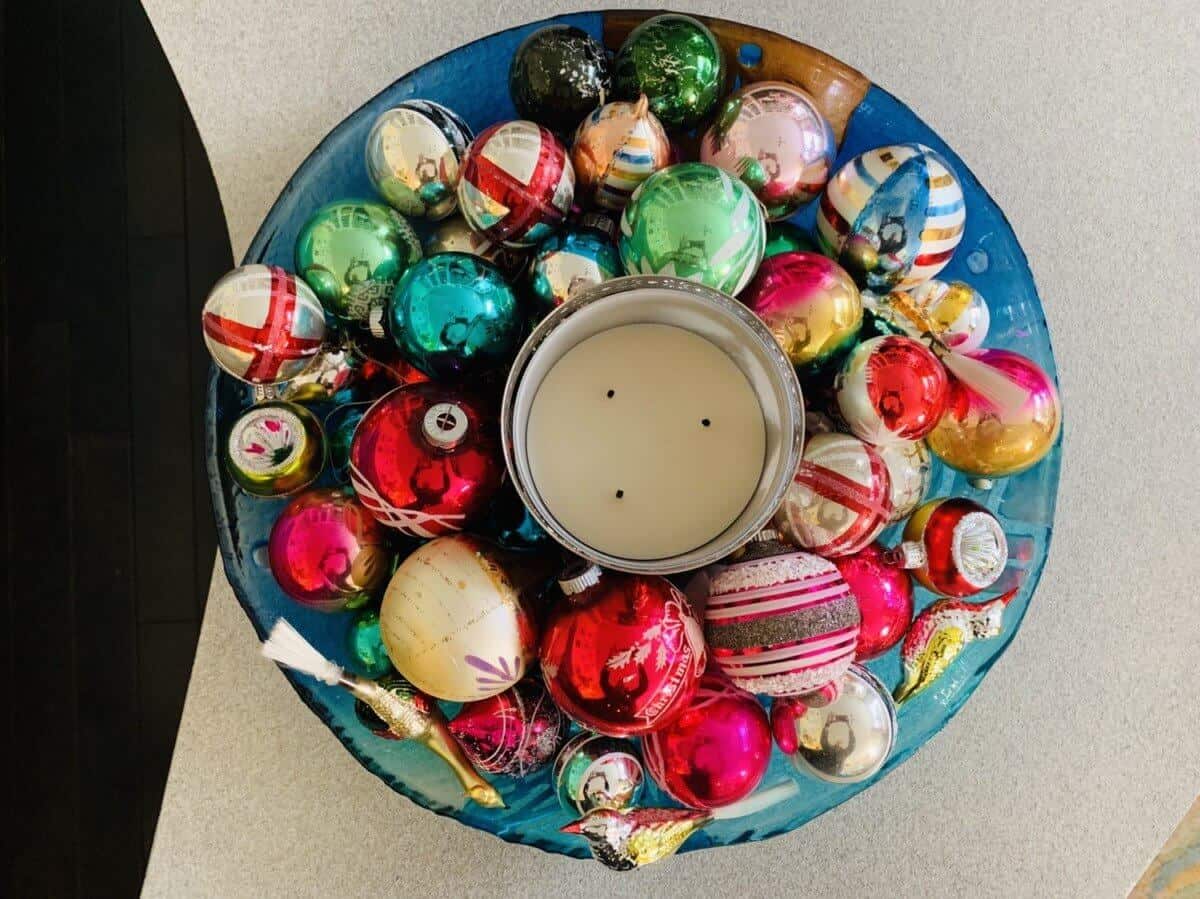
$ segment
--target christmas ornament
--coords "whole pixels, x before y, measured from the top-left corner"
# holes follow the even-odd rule
[[[494,417],[474,398],[455,386],[426,383],[398,388],[373,405],[357,425],[351,446],[349,472],[355,491],[369,512],[385,525],[414,537],[427,538],[460,530],[484,514],[504,479],[504,467]]]
[[[478,769],[495,774],[522,777],[543,767],[553,758],[565,741],[568,724],[561,712],[553,704],[539,681],[526,678],[503,692],[485,699],[467,703],[449,723],[449,730]]]
[[[464,162],[458,192],[460,209],[470,226],[490,239],[514,247],[534,246],[561,226],[572,202],[574,189],[574,173],[564,147],[548,129],[529,121],[518,120],[495,124],[481,132],[471,144]]]
[[[873,543],[854,554],[833,560],[857,602],[861,619],[859,627],[855,660],[862,662],[879,657],[898,643],[906,632],[912,619],[914,606],[913,589],[909,573],[889,563],[886,550],[877,543]]]
[[[286,381],[302,373],[320,353],[326,336],[326,325],[322,308],[311,290],[289,273],[275,266],[247,265],[235,269],[225,275],[214,285],[205,302],[202,317],[205,344],[215,363],[229,375],[251,384],[273,384]]]
[[[372,404],[368,401],[340,406],[326,417],[325,422],[329,468],[335,480],[341,485],[348,485],[350,481],[349,465],[352,442],[357,426]]]
[[[840,692],[835,700],[825,705],[814,705],[787,699],[776,699],[772,705],[772,726],[783,745],[795,747],[788,755],[796,769],[832,783],[856,783],[875,776],[893,751],[897,730],[896,707],[886,688],[866,667],[855,664],[843,676]]]
[[[399,673],[423,691],[446,701],[465,702],[486,698],[507,690],[522,678],[537,649],[537,627],[528,606],[539,583],[539,571],[512,555],[467,534],[438,538],[419,547],[399,565],[389,584],[380,609],[381,630],[390,658]]]
[[[376,680],[394,671],[382,640],[378,613],[373,609],[362,609],[354,618],[347,633],[347,650],[350,666],[355,672],[369,679]]]
[[[623,210],[633,192],[648,176],[670,164],[671,147],[661,123],[650,111],[647,98],[641,94],[635,102],[616,101],[597,108],[581,122],[576,132],[571,152],[571,159],[576,178],[576,199],[615,212]]]
[[[769,765],[772,740],[767,714],[754,696],[736,688],[720,674],[706,673],[687,708],[667,726],[644,737],[643,746],[648,771],[661,789],[674,800],[691,807],[707,809],[725,806],[748,796],[760,783]]]
[[[493,502],[485,517],[473,527],[473,531],[505,549],[515,551],[534,551],[546,549],[551,545],[549,537],[522,502],[510,480],[506,480]]]
[[[750,692],[783,695],[808,693],[839,677],[853,661],[858,635],[860,613],[848,586],[832,563],[783,543],[773,529],[763,529],[738,560],[711,577],[704,613],[705,637],[715,665],[739,687]]]
[[[1054,380],[1033,361],[1017,353],[999,349],[984,349],[965,357],[990,369],[1023,391],[1024,400],[1004,408],[959,378],[952,379],[946,410],[927,439],[931,451],[948,465],[969,475],[988,478],[1009,476],[1027,470],[1044,458],[1056,442],[1061,426],[1061,406]]]
[[[986,337],[990,323],[990,314],[985,299],[965,282],[946,282],[931,280],[905,291],[896,291],[879,298],[873,311],[905,334],[917,338],[930,334],[936,336],[947,348],[960,353],[969,353],[979,348]]]
[[[918,583],[935,593],[953,597],[967,597],[988,588],[1001,576],[1008,559],[1007,541],[1000,523],[990,511],[970,499],[958,497],[931,500],[918,507],[905,526],[902,541],[889,555],[893,562],[911,570]]]
[[[518,277],[528,263],[531,250],[527,248],[512,248],[490,240],[484,235],[472,229],[461,215],[456,215],[438,223],[426,239],[423,246],[425,256],[451,252],[467,253],[483,259],[497,266],[510,281]]]
[[[889,497],[892,507],[889,524],[905,519],[924,499],[929,489],[932,477],[932,460],[927,446],[923,440],[879,445],[876,450],[888,470],[889,480]]]
[[[841,694],[843,678],[840,677],[815,690],[801,695],[776,697],[772,699],[770,719],[775,743],[784,754],[789,756],[797,751],[798,745],[797,733],[793,725],[795,720],[804,714],[810,708],[823,708],[834,702]]]
[[[539,245],[533,257],[529,272],[530,289],[538,307],[536,316],[540,318],[567,300],[574,291],[609,280],[622,274],[620,259],[611,238],[596,229],[577,226],[569,226],[563,231],[549,237]]]
[[[875,337],[858,345],[846,359],[837,382],[837,404],[842,417],[855,435],[866,442],[878,445],[897,442],[919,440],[931,432],[946,408],[949,392],[949,383],[945,369],[935,354],[918,341],[902,336]]]
[[[304,407],[289,402],[268,402],[253,406],[237,418],[229,434],[224,453],[226,467],[235,482],[248,493],[262,497],[283,496],[308,486],[320,473],[325,461],[324,435],[316,417]]]
[[[283,509],[271,530],[268,547],[270,569],[283,592],[298,603],[321,611],[336,612],[366,604],[383,584],[391,568],[392,554],[381,527],[351,495],[334,488],[313,488],[299,495]]]
[[[644,734],[665,726],[687,706],[705,666],[705,650],[700,626],[682,593],[662,577],[619,574],[590,566],[558,583],[567,597],[551,610],[540,648],[541,671],[551,696],[561,709],[581,725],[610,736],[630,736]]]
[[[371,728],[392,739],[413,740],[427,747],[441,757],[452,770],[469,799],[487,808],[503,808],[504,804],[498,792],[477,774],[450,735],[444,717],[436,703],[400,678],[390,677],[378,683],[350,673],[321,655],[285,620],[279,618],[261,649],[262,655],[278,664],[304,673],[331,686],[340,686],[356,698],[356,712],[361,705],[378,719],[378,725]]]
[[[889,495],[890,485],[886,467],[874,448],[851,436],[838,433],[813,435],[807,442],[801,464],[774,520],[775,526],[791,541],[822,556],[835,557],[854,553],[871,542],[887,524],[891,511]]]
[[[515,294],[498,268],[476,256],[460,253],[444,253],[424,258],[409,269],[397,287],[388,307],[388,319],[391,334],[404,357],[432,378],[451,378],[476,375],[511,361],[521,337],[521,321]]]
[[[931,148],[918,144],[898,144],[867,151],[844,165],[832,178],[823,194],[817,216],[817,232],[823,251],[843,264],[860,285],[882,294],[894,288],[906,289],[933,278],[948,262],[961,239],[966,218],[962,187],[948,163]]]
[[[295,248],[296,269],[313,290],[327,311],[344,321],[367,325],[374,308],[382,307],[405,270],[422,255],[419,241],[414,231],[400,215],[386,205],[366,200],[340,200],[322,207],[313,214],[300,231]]]
[[[519,116],[541,124],[562,135],[568,135],[583,118],[604,102],[612,87],[610,64],[604,47],[581,28],[565,25],[550,25],[528,35],[516,50],[509,72],[509,92]]]
[[[783,253],[796,252],[819,252],[817,245],[807,231],[789,221],[777,221],[768,223],[767,232],[767,240],[764,251],[764,259]]]
[[[405,215],[440,220],[454,212],[457,204],[456,193],[461,162],[473,135],[468,125],[453,111],[435,102],[424,100],[406,100],[380,114],[369,133],[366,146],[366,167],[373,185],[392,207]]]
[[[842,268],[824,256],[807,252],[786,252],[764,259],[753,279],[742,294],[741,300],[764,321],[781,347],[795,366],[816,368],[845,352],[857,338],[863,317],[863,305],[858,288]]]
[[[705,284],[733,296],[740,292],[750,280],[761,261],[766,237],[763,209],[746,186],[720,169],[699,163],[681,163],[656,172],[638,187],[621,217],[619,244],[621,258],[626,274],[648,274],[683,278]]]
[[[765,81],[744,85],[727,99],[700,143],[700,159],[735,175],[748,185],[764,205],[769,218],[776,220],[786,218],[818,196],[828,181],[836,152],[836,144],[831,127],[810,95],[791,84],[777,81]]]
[[[582,731],[569,740],[559,753],[553,769],[553,781],[559,802],[567,811],[583,815],[600,808],[623,810],[633,807],[641,796],[644,780],[643,767],[638,757],[636,746],[630,741]]]
[[[618,51],[615,63],[615,90],[619,96],[630,99],[645,94],[654,113],[667,127],[685,130],[695,127],[714,109],[725,88],[725,65],[721,47],[712,32],[700,22],[688,16],[676,14],[664,14],[647,19],[630,33]]]
[[[990,601],[975,603],[954,599],[939,599],[918,614],[902,646],[901,653],[903,681],[894,692],[895,703],[903,703],[924,690],[942,676],[968,643],[994,638],[1002,632],[1004,610],[1018,592],[1014,589]]]
[[[351,394],[351,389],[359,382],[361,364],[348,346],[332,346],[327,345],[313,359],[305,371],[285,382],[277,384],[257,384],[254,388],[255,403],[279,400],[294,403],[347,402]]]

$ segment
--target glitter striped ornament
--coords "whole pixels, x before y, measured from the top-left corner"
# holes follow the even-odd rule
[[[574,189],[574,172],[565,149],[549,130],[530,121],[516,120],[496,124],[480,133],[471,144],[463,163],[458,189],[459,206],[468,224],[491,239],[513,247],[525,247],[537,244],[559,228],[572,204]]]
[[[866,151],[843,166],[831,179],[821,199],[817,215],[817,233],[824,253],[842,262],[862,286],[878,292],[912,287],[933,278],[949,261],[963,234],[966,212],[961,183],[946,161],[932,149],[920,144],[899,144]]]
[[[623,210],[635,189],[649,176],[669,164],[670,146],[666,133],[658,119],[649,111],[647,98],[643,95],[635,102],[616,101],[595,109],[577,128],[572,148],[571,158],[577,181],[577,194],[580,200],[587,200],[604,209],[616,212]]]
[[[774,520],[775,526],[791,541],[819,555],[837,557],[857,552],[871,542],[887,524],[891,514],[890,481],[886,465],[874,448],[852,436],[837,432],[814,435],[806,445],[802,461]]]
[[[286,381],[302,373],[313,363],[320,352],[326,335],[326,325],[322,306],[309,286],[279,267],[256,264],[239,267],[224,275],[211,290],[204,304],[202,319],[205,343],[215,363],[233,377],[251,384],[274,384]]]
[[[776,531],[768,529],[761,532],[742,557],[716,574],[710,583],[705,612],[705,638],[715,664],[741,689],[779,696],[806,694],[839,678],[848,669],[855,656],[860,622],[858,604],[838,569],[827,560],[780,542]]]

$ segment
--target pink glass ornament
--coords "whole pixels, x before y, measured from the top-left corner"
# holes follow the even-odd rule
[[[490,773],[522,777],[545,766],[558,752],[566,738],[568,723],[560,711],[552,702],[541,684],[535,680],[525,679],[501,693],[483,700],[466,703],[449,724],[450,731],[476,767]]]
[[[748,796],[760,783],[769,765],[771,749],[771,729],[766,712],[755,697],[735,687],[720,674],[709,672],[704,675],[689,706],[668,726],[643,739],[643,750],[648,771],[661,789],[678,802],[694,808],[707,809],[725,806]]]
[[[842,417],[855,435],[868,443],[881,444],[922,439],[934,429],[946,408],[949,392],[949,381],[943,364],[925,345],[911,338],[896,335],[873,338],[858,345],[846,360],[838,380],[837,401]]]
[[[902,639],[911,622],[914,608],[912,582],[907,572],[887,562],[885,549],[877,543],[872,543],[854,555],[833,560],[856,599],[861,616],[855,660],[860,662],[875,658],[886,652]]]

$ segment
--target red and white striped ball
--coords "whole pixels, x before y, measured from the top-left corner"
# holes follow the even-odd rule
[[[491,239],[512,247],[530,247],[542,241],[561,226],[573,200],[575,176],[565,148],[548,129],[529,121],[517,120],[496,124],[480,133],[471,144],[464,159],[458,190],[459,206],[469,225]]]
[[[837,404],[842,417],[856,437],[875,445],[921,440],[935,428],[946,409],[949,398],[949,380],[943,363],[922,343],[909,337],[889,335],[868,340],[858,345],[847,358],[838,379]]]
[[[205,343],[215,363],[231,376],[252,384],[272,384],[284,382],[301,374],[314,362],[322,348],[326,333],[326,325],[322,306],[309,286],[280,267],[255,264],[236,268],[222,277],[211,290],[204,304],[202,319]]]
[[[887,524],[891,514],[890,481],[886,465],[874,448],[853,436],[837,433],[814,435],[806,445],[801,463],[774,520],[775,526],[791,541],[820,555],[834,557],[855,553],[873,541]]]
[[[773,531],[766,530],[740,559],[718,573],[711,581],[705,611],[705,637],[712,660],[738,687],[753,692],[781,696],[805,694],[841,677],[855,658],[861,615],[856,600],[836,566],[824,558],[798,550],[778,540]]]

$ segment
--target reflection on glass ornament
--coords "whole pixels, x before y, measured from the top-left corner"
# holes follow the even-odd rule
[[[408,216],[440,220],[454,212],[457,203],[456,194],[461,161],[473,136],[469,126],[453,111],[435,102],[414,99],[402,101],[379,115],[368,136],[365,154],[368,174],[374,186],[393,208]]]

